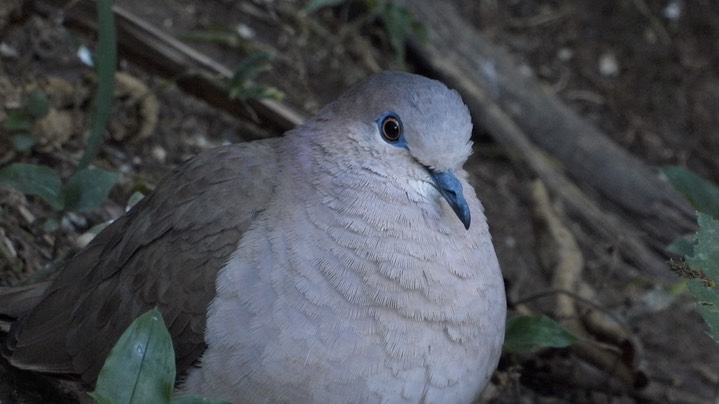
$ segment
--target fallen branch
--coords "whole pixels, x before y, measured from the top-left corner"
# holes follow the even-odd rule
[[[305,119],[304,115],[285,103],[269,99],[252,99],[240,100],[229,98],[228,91],[221,81],[231,78],[233,73],[229,68],[188,46],[116,4],[113,8],[116,21],[118,42],[124,57],[148,71],[175,82],[181,89],[207,102],[213,106],[250,121],[255,121],[268,131],[280,134],[298,125]],[[64,23],[86,32],[96,32],[95,2],[90,0],[46,0],[35,2],[35,8],[41,15],[52,16],[62,15]]]

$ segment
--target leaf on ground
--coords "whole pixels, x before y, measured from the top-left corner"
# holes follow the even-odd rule
[[[274,56],[270,53],[266,52],[256,52],[247,57],[234,72],[232,77],[227,85],[230,98],[236,99],[281,99],[285,96],[282,92],[272,87],[256,84],[252,81],[263,72],[268,71],[271,67],[270,62]]]
[[[37,142],[35,138],[27,133],[17,133],[13,138],[13,146],[16,151],[22,152],[26,152],[30,150]]]
[[[695,238],[694,233],[689,235],[685,235],[680,237],[675,240],[668,246],[666,248],[668,252],[676,254],[680,256],[688,256],[693,255]]]
[[[229,402],[222,400],[218,400],[195,396],[180,396],[182,397],[177,397],[172,400],[170,404],[230,404]]]
[[[384,5],[384,10],[379,15],[382,20],[388,35],[391,44],[396,54],[399,61],[404,62],[405,58],[405,44],[408,37],[413,31],[414,27],[413,23],[414,19],[412,15],[406,7],[392,2],[389,2]]]
[[[29,92],[27,100],[25,104],[27,111],[34,119],[38,119],[42,118],[48,114],[50,108],[49,105],[49,101],[47,95],[43,90],[39,88],[35,88]]]
[[[107,197],[112,187],[116,184],[120,177],[119,173],[93,168],[84,168],[74,173],[69,179],[67,183],[62,190],[62,197],[66,210],[70,210],[78,212],[88,211],[100,205]]]
[[[715,185],[692,172],[684,168],[675,166],[668,166],[661,169],[675,188],[686,197],[696,210],[703,212],[719,219],[719,189]]]
[[[688,288],[697,300],[699,312],[709,327],[709,335],[719,344],[719,220],[713,218],[706,214],[698,212],[698,221],[700,228],[697,234],[693,255],[686,257],[686,261],[690,268],[702,271],[707,278],[709,282],[694,279],[689,282]]]
[[[111,351],[104,365],[99,374],[95,391],[89,394],[99,402],[106,402],[110,400],[115,404],[138,403],[169,403],[172,399],[175,377],[175,359],[171,337],[162,319],[160,312],[155,308],[137,318],[123,334]]]
[[[25,194],[39,197],[49,204],[56,211],[62,210],[64,206],[60,196],[62,185],[61,180],[57,173],[45,166],[22,163],[15,163],[0,169],[0,185],[14,189]]]
[[[691,268],[700,269],[715,281],[719,281],[719,220],[715,219],[704,213],[698,211],[698,223],[700,228],[696,236],[696,243],[693,256],[687,258],[687,262]]]
[[[715,342],[719,343],[719,294],[716,288],[708,287],[701,280],[693,279],[688,282],[688,288],[689,290],[697,301],[698,310],[700,314],[709,327],[708,334]]]
[[[266,52],[256,52],[251,54],[236,68],[229,85],[242,85],[253,80],[255,78],[260,74],[270,69],[270,64],[269,64],[273,57],[272,53]]]
[[[319,9],[326,7],[331,7],[336,6],[344,2],[346,0],[312,0],[303,10],[305,14],[310,14]]]
[[[32,118],[21,112],[13,112],[8,115],[3,123],[3,128],[10,132],[14,132],[29,133],[34,125]]]
[[[115,78],[117,54],[116,30],[115,26],[112,0],[99,0],[95,3],[97,7],[98,35],[97,53],[95,61],[98,83],[93,102],[93,111],[91,117],[91,124],[86,149],[79,163],[79,168],[86,168],[98,153],[103,140],[103,136],[112,111],[112,105],[114,97]]]
[[[406,41],[412,34],[423,43],[427,40],[427,35],[425,27],[419,22],[408,8],[403,5],[390,1],[378,4],[378,10],[375,11],[385,27],[390,43],[397,57],[397,60],[404,64],[406,55]]]
[[[504,351],[517,353],[530,351],[542,348],[561,348],[569,346],[578,340],[578,338],[564,329],[555,321],[545,316],[519,316],[511,319],[507,322],[504,346]]]

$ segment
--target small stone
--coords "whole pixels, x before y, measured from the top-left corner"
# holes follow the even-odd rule
[[[683,5],[681,1],[674,0],[669,2],[663,9],[663,16],[667,19],[671,21],[676,21],[681,17],[683,9]]]
[[[1,43],[0,44],[0,57],[4,58],[5,59],[16,59],[20,56],[16,49],[10,46],[3,42]]]
[[[166,162],[167,152],[162,146],[156,145],[154,146],[153,146],[151,150],[151,154],[155,160],[159,162],[164,164]]]
[[[244,24],[240,23],[235,28],[236,34],[241,38],[249,40],[255,37],[255,31],[250,27]]]
[[[559,49],[557,53],[557,57],[560,61],[565,62],[569,61],[574,58],[574,53],[571,48],[564,47]]]
[[[602,54],[599,59],[599,71],[602,76],[607,77],[614,77],[618,76],[619,72],[619,67],[618,62],[616,56],[613,52],[609,51]]]

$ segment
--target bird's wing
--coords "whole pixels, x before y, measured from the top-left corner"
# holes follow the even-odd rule
[[[93,384],[109,351],[121,334],[135,318],[155,306],[159,308],[173,338],[179,373],[195,362],[205,347],[203,337],[208,306],[215,295],[215,281],[218,270],[223,267],[257,214],[262,211],[273,195],[277,162],[276,139],[262,141],[222,147],[197,156],[175,170],[149,195],[100,233],[89,245],[74,256],[45,293],[40,303],[15,323],[6,341],[4,353],[15,366],[42,372],[77,374],[88,384]]]

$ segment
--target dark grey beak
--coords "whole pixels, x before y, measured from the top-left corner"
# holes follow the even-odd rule
[[[466,229],[469,229],[471,221],[471,214],[468,206],[463,194],[463,189],[460,182],[451,169],[446,171],[436,171],[429,169],[429,172],[435,183],[436,188],[452,208],[455,213],[463,224]]]

